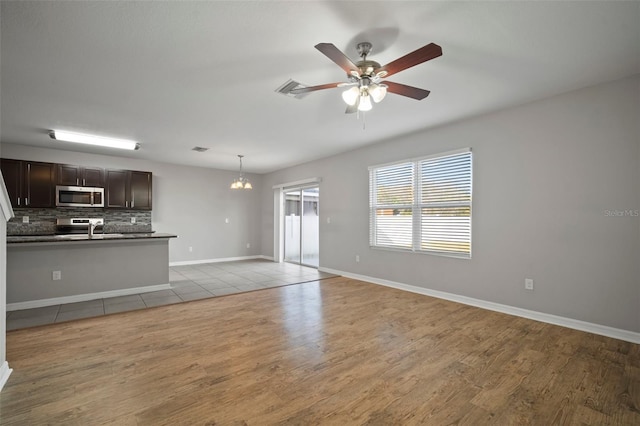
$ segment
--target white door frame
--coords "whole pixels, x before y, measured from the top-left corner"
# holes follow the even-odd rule
[[[323,179],[319,177],[314,177],[306,179],[279,184],[272,187],[274,191],[274,231],[273,240],[274,244],[273,251],[273,261],[280,263],[284,261],[284,194],[287,190],[307,186],[319,186]]]

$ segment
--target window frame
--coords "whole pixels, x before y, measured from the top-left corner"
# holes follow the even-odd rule
[[[369,175],[369,246],[373,249],[425,254],[465,259],[472,259],[473,178],[473,158],[472,149],[469,147],[460,149],[376,165],[368,167]],[[468,173],[469,201],[463,201],[457,200],[452,202],[436,203],[424,203],[422,197],[422,162],[460,155],[467,154],[469,158]],[[442,251],[425,249],[421,248],[423,234],[422,229],[422,223],[424,219],[422,213],[424,208],[468,208],[469,212],[468,221],[468,238],[469,248],[468,252],[458,251]],[[375,173],[381,169],[412,164],[413,172],[411,191],[413,199],[411,205],[389,204],[377,204],[377,182]],[[378,236],[377,217],[376,212],[382,209],[392,209],[398,208],[411,210],[412,221],[411,238],[411,247],[404,247],[392,245],[376,244]]]

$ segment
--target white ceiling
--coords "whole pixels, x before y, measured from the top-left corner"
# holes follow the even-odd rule
[[[238,167],[236,154],[246,154],[244,165],[248,172],[263,173],[353,149],[412,132],[583,87],[640,73],[640,2],[308,2],[298,1],[99,2],[1,1],[1,117],[0,138],[1,142],[79,150],[47,136],[48,129],[56,128],[136,139],[143,148],[126,156],[143,159],[232,170]],[[311,85],[347,80],[342,70],[313,47],[320,42],[332,43],[356,61],[355,43],[368,40],[374,44],[370,58],[384,64],[431,42],[442,45],[443,56],[392,76],[389,80],[432,90],[423,102],[391,94],[366,115],[366,130],[355,115],[345,115],[339,88],[311,93],[299,100],[274,92],[289,78]],[[205,154],[191,151],[194,145],[211,148]],[[85,149],[89,152],[115,154],[106,149]]]

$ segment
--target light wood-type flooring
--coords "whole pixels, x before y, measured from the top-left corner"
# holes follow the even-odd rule
[[[275,424],[298,425],[405,425],[490,424],[501,425],[640,425],[640,346],[626,342],[340,277],[318,281],[14,331],[7,333],[7,358],[14,371],[0,396],[0,424],[7,425],[61,424],[66,425],[266,425]]]

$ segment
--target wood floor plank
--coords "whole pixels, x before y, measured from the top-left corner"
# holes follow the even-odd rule
[[[640,349],[638,345],[345,278],[334,278],[306,283],[8,332],[7,337],[7,358],[14,371],[0,396],[0,425],[50,424],[171,425],[179,424],[252,425],[364,424],[373,425],[585,424],[640,425]]]

